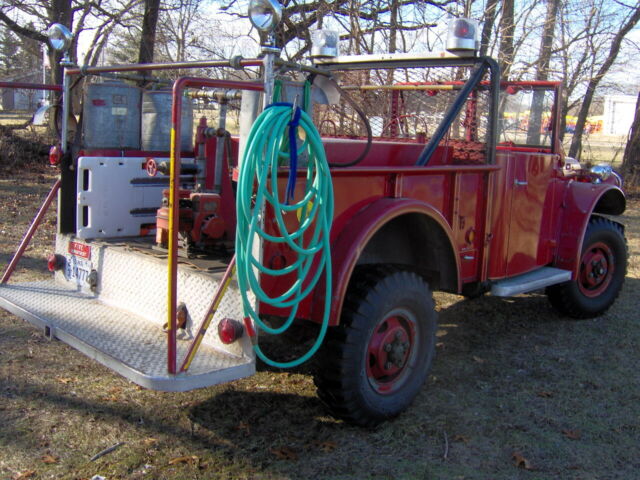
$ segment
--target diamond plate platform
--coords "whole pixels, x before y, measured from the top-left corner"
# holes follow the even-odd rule
[[[255,360],[246,354],[236,355],[202,344],[188,371],[184,374],[172,375],[167,374],[167,347],[166,335],[157,324],[131,312],[103,303],[95,296],[81,292],[75,287],[51,280],[39,282],[0,285],[0,306],[39,327],[48,329],[49,335],[62,341],[140,385],[151,389],[167,391],[184,391],[225,382],[252,375],[255,371]],[[178,366],[186,353],[191,341],[178,340]],[[242,338],[239,342],[247,343],[241,351],[251,351],[248,338]]]

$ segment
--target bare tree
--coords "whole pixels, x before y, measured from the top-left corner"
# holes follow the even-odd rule
[[[569,156],[580,158],[582,147],[582,137],[586,121],[596,89],[617,58],[623,39],[640,20],[640,5],[638,5],[630,11],[630,13],[621,25],[619,30],[613,37],[608,53],[604,62],[593,77],[588,82],[582,103],[579,111],[574,134],[569,151]]]
[[[24,37],[32,39],[42,43],[47,43],[47,37],[41,31],[35,28],[53,23],[60,23],[67,26],[71,26],[73,14],[72,4],[72,0],[53,0],[49,2],[45,1],[32,3],[31,2],[13,1],[5,2],[0,9],[0,21],[4,23],[10,30]],[[57,66],[61,55],[50,48],[49,53],[51,66],[55,66],[51,69],[51,82],[59,85],[62,81],[62,69]],[[16,19],[9,16],[16,11],[20,11],[27,14],[31,20],[37,21],[36,25],[22,24]]]
[[[541,39],[540,51],[536,68],[536,80],[541,81],[547,81],[549,77],[549,69],[552,51],[553,41],[556,25],[556,20],[560,3],[560,0],[547,0],[547,11]],[[536,145],[540,143],[540,136],[542,124],[542,116],[544,97],[544,91],[537,90],[533,93],[531,113],[528,126],[527,139],[528,144]]]
[[[92,41],[85,59],[85,63],[95,65],[108,40],[109,36],[117,26],[130,21],[136,14],[136,8],[144,0],[55,0],[51,1],[43,0],[5,0],[0,7],[0,21],[12,31],[26,38],[30,38],[48,46],[47,38],[44,32],[53,23],[61,23],[74,31],[75,35],[70,50],[71,60],[78,61],[78,54],[77,50],[79,37],[85,32],[89,33],[93,31]],[[58,67],[61,54],[49,48],[50,64],[55,66],[52,70],[51,82],[60,84],[62,80],[62,70]],[[29,19],[29,23],[25,22],[24,18]]]
[[[483,26],[481,34],[481,40],[480,55],[483,56],[487,55],[490,40],[493,28],[497,14],[497,10],[498,0],[487,0],[486,6],[484,10],[484,19]]]
[[[514,61],[515,54],[514,45],[515,22],[514,17],[514,0],[502,0],[502,12],[499,25],[500,37],[500,45],[498,57],[501,75],[502,79],[507,79]]]
[[[283,48],[299,41],[299,47],[288,56],[293,59],[300,59],[311,47],[310,30],[330,18],[342,27],[345,33],[340,38],[348,43],[346,50],[353,53],[371,53],[379,47],[375,36],[380,33],[387,46],[386,52],[393,43],[397,52],[399,38],[404,44],[403,32],[418,31],[433,25],[428,19],[428,11],[442,13],[448,5],[454,4],[456,0],[380,0],[374,1],[352,0],[336,0],[332,2],[325,0],[286,0],[283,4],[283,20],[277,27],[275,32],[276,46]],[[246,12],[239,10],[240,6],[236,0],[221,5],[221,10],[236,17],[247,18]]]
[[[632,124],[628,140],[623,157],[623,171],[626,177],[632,181],[636,186],[640,181],[640,94],[639,92],[636,106],[634,120]]]
[[[138,62],[141,63],[152,63],[154,56],[154,49],[156,37],[156,29],[158,21],[160,8],[160,0],[144,0],[144,13],[142,23],[142,31],[139,49]]]

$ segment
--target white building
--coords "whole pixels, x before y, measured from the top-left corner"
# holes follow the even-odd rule
[[[632,123],[635,115],[637,96],[631,95],[605,95],[604,100],[603,134],[608,135],[615,135],[624,136],[628,135]]]

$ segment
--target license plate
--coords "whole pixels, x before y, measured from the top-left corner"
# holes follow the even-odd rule
[[[75,281],[79,285],[85,285],[92,269],[92,264],[90,260],[82,258],[69,254],[66,255],[65,275],[68,280]]]

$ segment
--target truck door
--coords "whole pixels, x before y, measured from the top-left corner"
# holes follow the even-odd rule
[[[551,154],[516,152],[510,152],[508,160],[509,167],[507,175],[507,188],[511,188],[511,203],[506,264],[507,276],[512,276],[532,270],[549,262],[551,220],[553,216],[551,210],[553,190],[550,186],[554,163],[558,156]]]

